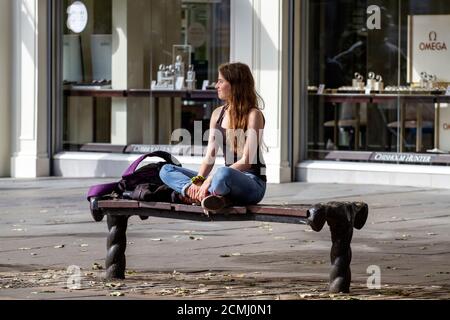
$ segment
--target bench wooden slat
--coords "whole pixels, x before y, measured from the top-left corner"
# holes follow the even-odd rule
[[[247,214],[264,215],[281,216],[305,218],[308,218],[308,210],[313,206],[303,205],[291,205],[287,206],[269,205],[254,205],[256,206],[238,207],[239,206],[226,208],[219,212],[217,214],[234,215],[243,215]],[[107,200],[99,201],[99,208],[106,209],[138,209],[140,208],[145,209],[180,212],[204,214],[202,206],[192,205],[178,204],[158,202],[142,202],[130,200],[122,200]]]
[[[140,207],[140,203],[138,201],[128,200],[103,200],[98,202],[99,209],[100,208],[122,208],[127,209],[138,208]]]
[[[204,210],[201,206],[193,205],[176,204],[172,204],[174,211],[180,212],[184,212],[195,213],[204,214]],[[218,214],[247,214],[247,210],[246,207],[232,207],[221,210]]]
[[[172,205],[171,203],[155,202],[139,202],[140,208],[152,209],[156,210],[160,210],[171,211],[172,209]]]
[[[248,206],[247,209],[249,213],[263,215],[289,216],[293,217],[308,218],[308,211],[312,206],[305,205],[299,206],[286,206],[264,205],[257,205],[255,206]]]
[[[203,210],[202,207],[193,205],[177,204],[171,204],[171,207],[174,211],[179,212],[199,213],[203,214]]]
[[[248,214],[248,211],[246,207],[230,207],[224,209],[219,212],[218,213],[218,214],[229,215],[243,215]]]

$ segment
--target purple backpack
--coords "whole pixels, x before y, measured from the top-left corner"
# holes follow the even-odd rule
[[[98,207],[98,201],[110,198],[112,198],[112,193],[121,196],[128,192],[132,192],[140,186],[145,185],[147,189],[155,190],[164,186],[164,184],[159,176],[160,170],[166,163],[182,167],[179,161],[169,153],[162,151],[157,151],[152,153],[146,154],[140,157],[129,166],[122,176],[122,178],[119,182],[97,185],[90,187],[87,195],[87,199],[90,203],[90,207],[92,215],[96,221],[100,221],[103,219],[103,215],[101,211]],[[150,157],[157,157],[162,158],[165,162],[151,163],[138,169],[137,169],[141,162]]]

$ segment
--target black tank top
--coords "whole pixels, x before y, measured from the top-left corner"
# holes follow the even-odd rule
[[[225,113],[228,108],[228,106],[223,107],[220,115],[216,124],[216,128],[221,132],[223,141],[223,145],[220,146],[224,154],[226,167],[229,167],[236,162],[239,161],[238,157],[237,152],[232,152],[229,148],[226,142],[226,129],[222,125],[223,121],[225,117]],[[266,170],[266,166],[262,154],[261,146],[258,146],[257,160],[257,164],[252,164],[250,170],[244,171],[254,175],[260,178],[267,183]],[[229,159],[229,156],[233,154],[233,159]],[[265,118],[264,121],[265,124]]]

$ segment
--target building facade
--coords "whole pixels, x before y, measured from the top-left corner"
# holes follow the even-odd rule
[[[265,133],[267,173],[270,182],[277,183],[296,181],[387,184],[449,188],[450,138],[447,116],[450,76],[450,68],[446,63],[450,40],[444,31],[450,24],[450,5],[444,0],[427,1],[293,0],[0,0],[2,31],[0,35],[0,111],[0,176],[26,178],[48,176],[81,177],[116,177],[140,154],[157,149],[170,150],[189,168],[198,168],[206,142],[204,138],[213,109],[221,104],[211,87],[217,79],[217,68],[223,62],[240,61],[248,64],[253,71],[259,92],[265,103],[264,113],[267,120]]]

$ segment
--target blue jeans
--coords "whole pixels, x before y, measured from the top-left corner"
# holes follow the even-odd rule
[[[233,203],[239,205],[254,205],[259,203],[264,197],[266,190],[266,182],[253,174],[226,167],[220,167],[214,175],[209,190],[209,194],[216,195],[225,196]],[[191,186],[191,178],[197,176],[196,172],[191,170],[172,165],[164,165],[160,172],[160,177],[165,184],[174,190],[186,197],[185,191]]]

